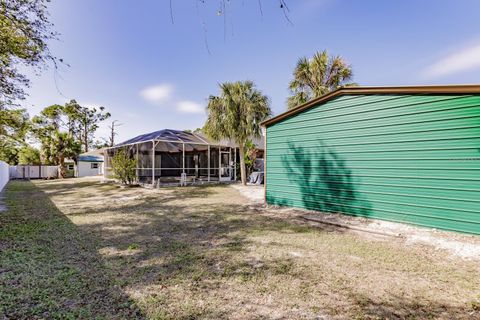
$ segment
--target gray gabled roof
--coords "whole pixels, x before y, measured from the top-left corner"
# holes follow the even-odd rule
[[[173,142],[190,143],[209,144],[209,142],[203,139],[196,134],[189,132],[177,130],[168,129],[161,130],[145,134],[143,134],[123,142],[116,145],[119,146],[137,143],[150,141],[155,140],[160,140]]]
[[[185,131],[170,129],[164,129],[162,130],[156,131],[149,133],[140,135],[116,145],[114,146],[117,147],[151,141],[159,141],[176,143],[195,144],[230,147],[234,148],[239,146],[234,142],[227,139],[223,139],[219,141],[215,141],[209,138],[202,133],[194,133]],[[256,144],[259,149],[264,149],[263,141],[263,137],[254,139],[255,146]]]

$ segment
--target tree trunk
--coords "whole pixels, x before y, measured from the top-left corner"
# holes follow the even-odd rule
[[[88,144],[88,133],[87,126],[85,123],[84,134],[84,143],[85,151],[83,152],[88,152],[89,147]]]
[[[66,177],[65,160],[63,155],[62,154],[59,158],[59,167],[60,171],[59,178],[63,178],[62,179]]]
[[[239,150],[240,163],[241,179],[243,185],[246,185],[247,181],[246,167],[244,158],[245,152],[243,143],[240,143]]]

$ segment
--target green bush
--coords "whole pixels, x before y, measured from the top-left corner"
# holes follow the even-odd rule
[[[136,170],[137,164],[136,159],[130,157],[128,153],[124,150],[119,150],[112,159],[112,169],[114,178],[120,180],[122,184],[129,185],[133,184],[136,180]]]

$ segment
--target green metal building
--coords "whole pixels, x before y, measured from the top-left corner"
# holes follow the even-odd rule
[[[366,87],[342,88],[275,117],[263,123],[266,129],[265,199],[268,204],[294,207],[395,221],[469,233],[480,234],[480,86],[472,85],[452,86],[392,87]]]

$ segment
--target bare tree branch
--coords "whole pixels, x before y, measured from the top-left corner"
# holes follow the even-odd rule
[[[206,48],[207,51],[211,56],[211,52],[209,48],[207,32],[206,24],[204,21],[202,25],[203,26],[204,36],[204,41]]]
[[[290,11],[287,5],[285,0],[279,0],[280,6],[284,14],[285,19],[293,26],[293,22],[290,19],[288,15],[288,14]]]
[[[172,1],[172,0],[169,1],[170,11],[171,23],[174,24],[173,8]]]

